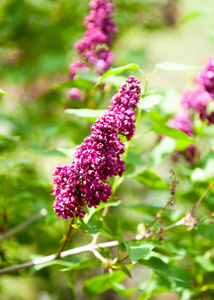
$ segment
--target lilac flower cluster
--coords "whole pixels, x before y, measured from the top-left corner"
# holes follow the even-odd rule
[[[183,111],[178,114],[177,114],[170,119],[168,125],[172,128],[180,130],[187,134],[188,136],[193,137],[193,127],[190,113],[188,112],[190,111]],[[173,156],[173,158],[176,162],[178,159],[177,154],[179,153],[184,155],[185,158],[187,162],[191,163],[189,164],[194,164],[194,163],[196,156],[198,153],[196,146],[194,144],[190,144],[184,151],[176,151]]]
[[[192,137],[193,135],[193,130],[192,121],[190,119],[190,113],[187,111],[182,111],[181,113],[177,114],[170,119],[169,122],[169,126],[172,128],[177,129],[182,131],[188,135]]]
[[[111,66],[114,57],[113,53],[110,49],[114,35],[117,31],[115,23],[112,18],[112,14],[114,11],[114,6],[111,0],[93,0],[89,2],[91,10],[84,20],[84,24],[87,29],[82,39],[77,42],[74,47],[77,49],[79,55],[84,61],[76,60],[71,63],[69,67],[70,71],[69,75],[69,79],[72,80],[74,79],[78,69],[84,71],[88,71],[90,66],[94,67],[95,72],[101,75]],[[71,100],[70,92],[67,100]],[[79,100],[83,99],[81,97]]]
[[[210,113],[207,112],[207,108],[209,103],[214,100],[214,57],[210,58],[212,59],[209,59],[205,67],[198,75],[195,80],[195,82],[197,85],[196,89],[192,92],[186,91],[183,94],[181,101],[182,106],[186,109],[191,109],[199,113],[200,118],[204,121],[204,120],[208,120],[209,125],[210,124],[214,124],[214,112]]]
[[[211,57],[206,64],[205,68],[199,73],[195,80],[196,88],[192,92],[188,91],[184,92],[181,99],[181,104],[184,110],[184,111],[171,118],[169,122],[169,126],[180,130],[184,132],[189,136],[193,136],[192,112],[197,112],[202,121],[208,120],[208,124],[214,124],[214,112],[209,113],[207,109],[210,102],[214,100],[214,57]],[[196,146],[192,144],[184,151],[180,151],[190,163],[194,163],[194,159],[200,154],[199,150]]]
[[[112,19],[112,14],[114,10],[114,6],[111,0],[92,0],[89,4],[91,8],[89,15],[85,19],[84,24],[87,29],[82,39],[75,44],[75,48],[78,50],[78,54],[85,59],[88,63],[94,67],[97,73],[101,74],[110,67],[113,61],[113,54],[110,50],[114,34],[117,30],[114,22]]]
[[[69,75],[69,79],[72,80],[75,78],[76,72],[79,69],[83,71],[88,71],[89,68],[88,65],[81,61],[76,60],[72,62],[69,67],[70,71]]]
[[[69,165],[58,166],[53,173],[53,181],[55,185],[52,194],[57,196],[54,202],[54,210],[58,216],[62,216],[65,220],[74,216],[79,217],[83,217],[85,213],[82,208],[86,205],[97,207],[101,201],[106,202],[111,195],[111,188],[107,182],[107,178],[118,175],[121,177],[125,169],[124,162],[120,156],[124,151],[124,145],[120,139],[119,134],[125,135],[127,140],[130,140],[134,133],[135,127],[135,109],[139,100],[140,88],[140,81],[131,75],[120,88],[117,94],[113,96],[108,112],[104,114],[101,118],[95,120],[95,124],[91,127],[92,131],[91,135],[85,139],[81,145],[77,146],[72,163]]]
[[[199,74],[196,78],[195,80],[196,84],[198,84],[204,87],[204,88],[214,99],[214,56],[208,60],[204,69]]]

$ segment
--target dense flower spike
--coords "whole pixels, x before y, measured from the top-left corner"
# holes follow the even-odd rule
[[[204,87],[207,92],[214,98],[214,56],[211,58],[210,58],[206,64],[205,68],[200,72],[195,81],[198,84]]]
[[[74,216],[83,217],[85,213],[82,209],[85,205],[97,207],[101,201],[106,202],[111,195],[111,189],[107,181],[108,178],[117,175],[122,176],[125,169],[124,162],[120,156],[124,151],[124,145],[120,139],[119,134],[125,135],[127,140],[130,140],[134,133],[135,127],[135,109],[139,100],[140,88],[140,81],[132,75],[126,81],[126,83],[122,85],[117,94],[113,96],[108,112],[104,114],[101,118],[95,120],[95,124],[91,127],[92,131],[91,135],[85,139],[83,143],[76,147],[76,151],[71,165],[58,166],[53,173],[53,181],[55,185],[53,189],[52,195],[57,195],[54,204],[54,209],[58,216],[62,216],[65,220]]]
[[[89,15],[85,19],[84,24],[87,29],[82,39],[75,44],[75,48],[78,50],[78,54],[91,65],[93,66],[98,74],[102,74],[106,70],[109,68],[113,61],[113,54],[110,50],[111,45],[114,34],[117,30],[114,22],[112,19],[112,14],[114,10],[114,6],[111,0],[92,0],[89,4],[91,8]]]
[[[212,116],[207,113],[207,107],[209,103],[209,102],[213,100],[211,96],[203,87],[199,87],[198,89],[191,93],[192,92],[184,92],[181,101],[182,106],[186,109],[192,108],[194,111],[198,112],[201,119],[204,120],[208,119]]]

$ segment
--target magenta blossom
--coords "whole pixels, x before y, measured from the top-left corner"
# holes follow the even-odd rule
[[[72,88],[69,92],[68,96],[68,100],[77,100],[81,101],[83,98],[83,94],[81,90],[77,88]]]
[[[210,101],[211,102],[213,100],[211,96],[203,87],[199,87],[198,89],[191,93],[192,92],[184,92],[181,101],[182,106],[186,109],[191,108],[195,111],[199,113],[200,118],[203,120],[209,119],[210,116],[207,113],[207,107]]]
[[[214,56],[208,60],[205,67],[199,74],[195,80],[196,83],[204,87],[207,92],[214,98]]]
[[[130,140],[134,133],[135,127],[135,109],[139,100],[140,90],[140,81],[132,75],[126,81],[126,83],[122,85],[117,94],[113,96],[108,112],[104,114],[101,118],[95,120],[95,124],[91,127],[92,131],[91,135],[85,139],[81,145],[77,146],[73,161],[70,165],[58,166],[53,173],[53,181],[55,185],[52,194],[57,196],[54,202],[54,210],[58,216],[62,216],[65,220],[74,216],[83,217],[85,213],[83,210],[84,205],[97,207],[101,201],[105,202],[111,197],[111,188],[107,182],[107,178],[118,175],[121,177],[125,169],[124,162],[120,156],[124,151],[124,145],[120,139],[119,134],[126,136],[126,140]]]
[[[88,71],[89,69],[89,67],[85,63],[81,61],[76,60],[72,62],[69,67],[70,70],[69,77],[70,80],[73,80],[76,74],[76,72],[78,69],[84,71]]]
[[[112,18],[112,14],[114,10],[114,6],[111,0],[92,0],[89,4],[91,8],[89,14],[85,19],[84,24],[87,29],[82,39],[75,44],[75,48],[78,50],[78,54],[88,63],[93,66],[98,74],[102,74],[106,70],[109,68],[113,61],[114,56],[110,49],[114,35],[117,30],[114,22]]]
[[[169,124],[170,127],[176,129],[183,131],[183,132],[192,137],[193,135],[193,130],[192,123],[190,117],[190,113],[187,111],[182,111],[181,113],[177,114],[170,119],[168,124]]]
[[[187,134],[188,136],[193,137],[193,127],[191,117],[189,112],[187,111],[182,111],[182,112],[174,116],[170,119],[168,125],[172,128],[180,130]],[[183,151],[175,151],[173,158],[174,161],[177,161],[178,158],[178,154],[182,154],[185,158],[186,161],[191,164],[194,164],[196,159],[199,155],[199,151],[197,147],[193,144],[191,144]]]

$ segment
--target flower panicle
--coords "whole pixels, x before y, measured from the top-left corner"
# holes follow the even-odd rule
[[[74,216],[79,217],[83,217],[85,213],[83,209],[86,204],[89,207],[97,207],[101,201],[105,202],[111,197],[111,188],[107,181],[112,176],[121,176],[125,170],[125,165],[120,155],[124,153],[125,146],[121,140],[119,135],[125,135],[127,140],[131,139],[134,133],[135,127],[135,109],[139,100],[140,90],[140,82],[135,76],[130,76],[120,88],[117,94],[113,96],[108,112],[104,114],[101,118],[95,120],[95,124],[91,126],[92,132],[90,136],[86,137],[83,143],[77,146],[72,163],[69,165],[57,166],[53,173],[53,182],[55,185],[52,194],[56,196],[54,203],[54,210],[58,216],[62,216],[65,220]]]

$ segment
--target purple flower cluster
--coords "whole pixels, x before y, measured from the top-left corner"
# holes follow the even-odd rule
[[[112,14],[114,10],[114,6],[111,0],[93,0],[89,3],[91,10],[88,16],[86,16],[84,23],[87,29],[82,39],[75,44],[75,48],[78,50],[78,54],[87,62],[94,67],[98,74],[102,74],[106,70],[109,68],[113,61],[113,54],[110,50],[114,34],[117,30],[114,22],[112,19]]]
[[[70,80],[73,80],[76,74],[76,71],[79,69],[83,71],[88,71],[89,67],[85,63],[81,61],[76,60],[72,62],[69,67],[70,70],[69,77]]]
[[[210,102],[214,100],[214,56],[208,60],[205,67],[198,75],[195,80],[196,88],[192,92],[188,91],[184,92],[181,99],[181,104],[184,110],[184,111],[176,115],[170,119],[169,124],[170,127],[178,129],[184,132],[188,135],[192,137],[193,136],[192,113],[197,112],[202,121],[208,120],[208,124],[214,124],[214,112],[208,112],[208,106]],[[194,161],[200,153],[199,149],[195,145],[191,144],[185,151],[178,151],[184,155],[187,161],[194,164]]]
[[[107,182],[107,178],[118,175],[121,177],[125,169],[124,162],[120,156],[124,151],[124,145],[120,139],[119,134],[125,135],[127,140],[130,140],[134,133],[135,127],[135,109],[139,100],[140,88],[140,81],[131,75],[120,88],[117,94],[113,96],[108,112],[104,114],[101,118],[95,120],[95,124],[91,127],[92,131],[91,135],[85,139],[83,143],[76,147],[76,151],[71,165],[58,166],[53,173],[53,181],[55,185],[52,194],[57,196],[54,202],[54,210],[58,216],[62,216],[65,220],[74,216],[79,217],[83,217],[85,213],[82,208],[86,205],[97,207],[101,201],[106,202],[111,195],[111,188]]]
[[[72,80],[75,78],[78,69],[84,71],[88,71],[90,66],[92,66],[97,74],[102,75],[111,65],[113,61],[114,56],[112,51],[110,50],[112,43],[114,35],[117,31],[115,23],[112,18],[112,14],[114,11],[114,6],[111,0],[93,0],[89,2],[91,9],[88,16],[85,17],[84,24],[87,29],[82,39],[77,42],[74,47],[77,49],[79,55],[83,61],[79,60],[76,60],[71,63],[69,67],[70,71],[69,75],[69,79]],[[71,101],[70,92],[67,99]]]
[[[177,114],[170,119],[169,122],[169,126],[172,128],[177,129],[182,131],[188,135],[192,137],[193,135],[193,129],[192,122],[190,118],[190,115],[188,111],[182,111],[181,113]]]
[[[169,126],[175,129],[181,130],[182,131],[191,137],[193,137],[193,127],[190,113],[188,112],[190,111],[183,111],[173,116],[169,121]],[[177,155],[180,153],[181,154],[185,157],[185,160],[191,164],[194,164],[196,158],[199,153],[199,152],[195,145],[194,144],[190,144],[184,151],[175,151],[174,155],[173,156],[174,161],[177,161],[178,159]]]
[[[196,78],[195,80],[196,84],[198,84],[204,87],[204,88],[214,99],[214,56],[208,60],[205,67],[199,74]]]
[[[199,113],[200,118],[204,121],[204,120],[208,120],[209,125],[210,124],[214,124],[214,112],[211,113],[207,112],[207,108],[209,103],[214,100],[214,57],[210,58],[212,59],[209,59],[204,69],[200,72],[198,76],[196,77],[195,82],[197,85],[196,89],[192,92],[186,91],[183,94],[181,101],[181,103],[184,109],[191,109]]]

